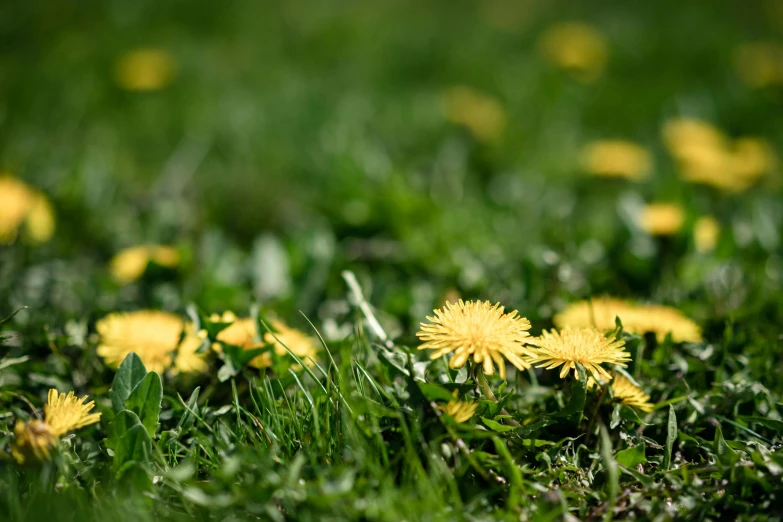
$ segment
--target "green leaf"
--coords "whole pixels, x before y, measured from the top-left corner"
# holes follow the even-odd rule
[[[149,456],[151,451],[151,439],[146,429],[140,424],[131,427],[125,434],[121,436],[119,445],[114,451],[114,458],[113,469],[116,471],[127,470],[132,463],[145,463],[149,460]]]
[[[643,441],[642,443],[627,449],[619,451],[616,455],[616,461],[621,465],[628,468],[634,468],[640,464],[643,464],[647,462],[645,455],[646,446]]]
[[[118,413],[125,409],[125,403],[134,388],[145,378],[147,371],[141,359],[134,353],[128,354],[119,367],[115,375],[110,392],[112,403],[112,407],[115,413]]]
[[[587,383],[586,373],[583,366],[580,363],[577,367],[578,369],[579,379],[574,381],[571,388],[571,398],[568,404],[560,411],[550,416],[554,417],[569,417],[573,415],[582,415],[584,409],[586,398],[586,381]]]
[[[713,450],[720,464],[727,467],[733,466],[735,464],[740,460],[740,456],[727,444],[723,436],[720,424],[717,424],[715,434],[713,445]]]
[[[513,430],[516,428],[512,426],[506,426],[499,423],[491,419],[486,418],[482,416],[482,420],[485,425],[494,431],[501,433]]]
[[[619,472],[617,463],[612,456],[613,450],[610,438],[607,430],[603,423],[600,424],[601,447],[601,455],[603,466],[606,471],[608,490],[608,506],[604,515],[604,520],[611,521],[613,517],[614,507],[615,506],[619,488]]]
[[[143,380],[134,388],[126,402],[126,408],[137,415],[150,436],[153,437],[157,428],[159,415],[161,410],[162,392],[162,383],[159,375],[155,372],[149,372]]]
[[[124,436],[136,425],[142,425],[139,417],[134,413],[127,410],[123,410],[117,414],[108,426],[108,436],[105,440],[105,445],[116,452],[121,445]]]
[[[672,452],[674,443],[677,438],[677,431],[678,433],[676,415],[673,406],[669,404],[669,409],[667,427],[667,436],[665,444],[664,456],[664,460],[663,464],[664,470],[669,470],[671,466]]]
[[[450,401],[454,399],[453,395],[446,389],[434,383],[426,383],[417,381],[418,386],[425,398],[429,401]]]
[[[759,416],[739,416],[738,419],[748,424],[753,423],[759,424],[765,427],[776,431],[778,435],[783,435],[783,421]]]

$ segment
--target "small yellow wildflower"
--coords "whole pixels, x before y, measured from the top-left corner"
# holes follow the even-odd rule
[[[669,203],[651,203],[644,207],[639,216],[639,222],[640,228],[651,235],[660,236],[667,236],[676,234],[681,228],[685,219],[685,215],[681,206]]]
[[[177,315],[160,311],[143,310],[132,312],[110,314],[97,322],[96,329],[101,338],[97,351],[107,364],[114,367],[118,366],[130,352],[135,352],[148,370],[162,373],[172,364],[172,355],[178,347],[184,326],[183,320]]]
[[[650,403],[650,396],[644,393],[644,391],[622,375],[616,374],[610,385],[615,399],[619,399],[621,403],[638,409],[645,412],[653,411],[654,405]]]
[[[591,300],[573,303],[554,316],[553,321],[558,328],[570,327],[575,328],[593,327],[601,331],[610,331],[615,329],[615,318],[619,316],[625,331],[636,334],[655,333],[657,340],[662,341],[669,333],[675,343],[690,342],[698,342],[702,340],[701,331],[697,324],[674,308],[659,305],[645,304],[639,305],[611,297],[598,297]]]
[[[584,170],[596,176],[603,177],[623,178],[636,181],[644,179],[649,175],[651,168],[651,161],[649,152],[642,146],[629,141],[617,140],[602,140],[590,143],[584,147],[581,153],[581,162]]]
[[[115,70],[115,77],[118,84],[121,88],[131,91],[152,91],[161,89],[167,86],[175,76],[176,68],[174,58],[169,52],[159,49],[137,49],[124,54],[118,59]]]
[[[441,407],[442,410],[453,418],[455,422],[462,424],[462,423],[466,422],[472,418],[478,406],[478,402],[467,402],[454,399],[448,402],[445,406]]]
[[[715,249],[720,233],[720,225],[714,217],[710,216],[703,216],[698,219],[694,225],[693,235],[694,239],[694,243],[697,251],[703,253],[710,252]]]
[[[463,126],[469,130],[476,139],[482,142],[490,142],[497,141],[504,132],[506,125],[506,116],[502,104],[496,99],[465,86],[457,86],[451,88],[444,94],[442,106],[445,117],[452,123]]]
[[[559,332],[555,330],[548,331],[544,330],[539,338],[535,338],[531,343],[539,348],[534,350],[527,360],[531,363],[547,369],[552,369],[562,366],[559,377],[564,379],[570,370],[574,370],[574,375],[578,379],[577,363],[581,364],[596,380],[603,378],[609,380],[611,375],[600,365],[606,363],[625,366],[625,362],[630,361],[630,354],[624,350],[625,341],[616,339],[613,334],[607,337],[602,332],[595,328],[576,328],[566,327]]]
[[[494,364],[498,365],[501,378],[506,377],[505,358],[519,370],[523,370],[531,366],[521,357],[531,352],[524,346],[531,340],[528,330],[532,327],[526,318],[519,317],[517,311],[504,314],[504,307],[497,304],[491,305],[489,301],[464,301],[460,299],[456,304],[447,302],[443,308],[434,311],[435,317],[426,317],[431,324],[422,323],[417,336],[424,343],[417,348],[435,350],[429,357],[434,360],[451,352],[455,353],[449,362],[449,368],[461,368],[472,355],[474,363],[483,365],[483,371],[488,375],[494,375]]]
[[[735,140],[731,166],[739,180],[745,180],[749,186],[762,175],[775,169],[777,165],[778,160],[774,151],[770,144],[764,139],[752,137],[744,137]]]
[[[176,249],[169,246],[153,244],[146,244],[132,247],[122,250],[113,257],[110,262],[110,271],[114,279],[120,284],[127,284],[138,280],[144,273],[149,263],[153,262],[158,265],[169,268],[174,268],[179,264],[180,256]]]
[[[56,444],[60,437],[71,431],[81,428],[99,421],[101,413],[89,413],[94,407],[94,400],[86,404],[87,395],[78,400],[73,392],[60,394],[56,389],[51,389],[48,394],[48,401],[44,408],[44,421],[32,420],[27,422],[17,421],[14,430],[15,442],[12,448],[12,454],[21,465],[30,457],[40,460],[48,458],[50,449]]]
[[[750,88],[763,88],[778,85],[783,85],[783,46],[772,42],[754,42],[739,46],[735,53],[735,66],[740,77]]]
[[[48,241],[53,236],[55,228],[55,221],[54,212],[50,202],[44,195],[17,179],[4,175],[0,175],[0,244],[10,244],[16,239],[19,229],[24,225],[26,235],[33,243],[40,243]]]
[[[581,22],[564,22],[550,28],[539,38],[539,51],[544,58],[553,64],[572,73],[576,78],[586,81],[592,81],[599,77],[605,69],[608,53],[608,48],[606,40],[602,33],[595,27]]]
[[[279,320],[271,320],[270,325],[275,333],[268,332],[264,334],[264,341],[268,344],[273,344],[275,354],[279,356],[289,356],[288,352],[285,347],[300,358],[305,365],[309,367],[314,366],[318,350],[318,346],[315,340],[311,337],[296,329],[289,327]],[[299,364],[293,366],[294,370],[298,369]]]

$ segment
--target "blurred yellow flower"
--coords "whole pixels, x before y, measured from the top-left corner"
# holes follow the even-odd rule
[[[449,368],[462,368],[472,355],[474,364],[483,365],[483,371],[488,375],[494,375],[494,364],[497,364],[501,378],[506,376],[505,358],[519,370],[523,370],[531,366],[521,357],[531,352],[524,346],[531,340],[528,330],[532,327],[526,318],[519,317],[517,311],[504,314],[504,307],[497,304],[493,305],[488,301],[464,301],[460,299],[457,303],[447,302],[443,308],[434,311],[435,317],[426,317],[431,324],[422,323],[417,336],[423,343],[417,348],[435,350],[429,357],[435,359],[453,352],[453,356],[449,362]]]
[[[553,64],[572,73],[577,79],[588,81],[596,80],[605,69],[608,55],[608,47],[605,37],[596,27],[580,22],[564,22],[553,26],[546,30],[540,38],[538,46],[540,54],[547,60]]]
[[[455,399],[448,402],[445,406],[441,407],[442,410],[453,418],[455,422],[460,423],[460,424],[466,422],[472,418],[478,406],[478,402],[469,402],[459,401]]]
[[[715,249],[720,233],[720,228],[719,224],[715,218],[711,216],[703,216],[698,219],[694,225],[693,234],[696,250],[703,253],[710,252]]]
[[[121,88],[131,91],[152,91],[164,88],[173,80],[176,70],[174,57],[167,51],[160,49],[138,49],[126,53],[118,59],[115,68],[115,79]]]
[[[565,378],[570,370],[574,370],[574,375],[578,379],[577,363],[581,364],[590,375],[596,380],[603,378],[607,380],[611,378],[610,374],[600,365],[606,363],[627,366],[623,363],[630,361],[630,354],[624,350],[625,340],[616,339],[613,334],[607,335],[595,328],[577,328],[565,327],[559,331],[555,330],[543,330],[542,335],[531,341],[536,347],[527,358],[528,362],[547,369],[552,369],[562,366],[560,373],[560,378]]]
[[[584,170],[596,176],[605,177],[623,178],[636,181],[644,179],[649,175],[651,168],[651,160],[649,152],[643,147],[633,142],[620,140],[602,140],[589,143],[581,150],[581,162]]]
[[[234,318],[232,324],[220,331],[217,335],[217,340],[227,344],[238,346],[246,350],[257,349],[263,347],[265,343],[261,341],[257,331],[256,322],[253,318],[248,317],[244,318]],[[250,360],[249,365],[258,368],[264,368],[272,365],[271,357],[269,353],[264,353]],[[234,313],[226,312],[222,317],[218,317],[221,320],[213,322],[229,322],[222,319],[232,317]],[[218,343],[212,346],[219,354],[222,349]]]
[[[611,297],[595,297],[590,300],[581,301],[570,304],[562,311],[553,317],[553,322],[558,328],[569,327],[581,328],[588,327],[594,327],[602,331],[614,330],[615,326],[615,318],[619,316],[625,329],[628,330],[627,321],[634,316],[636,308],[634,304],[624,300]]]
[[[203,330],[196,332],[192,324],[188,324],[185,328],[185,336],[177,350],[173,368],[173,374],[203,373],[207,371],[209,367],[206,360],[207,354],[206,352],[199,353],[197,352],[204,342],[207,336],[207,332]]]
[[[60,437],[71,431],[81,428],[99,421],[101,413],[89,413],[94,407],[94,400],[86,404],[87,395],[78,400],[73,392],[60,394],[56,389],[50,389],[47,403],[44,407],[44,421],[32,420],[27,422],[17,421],[14,430],[15,442],[12,448],[12,452],[16,460],[21,464],[31,457],[40,460],[48,458],[50,448],[56,444]]]
[[[741,79],[749,86],[753,88],[762,88],[777,85],[783,85],[783,46],[773,42],[756,42],[740,45],[735,52],[734,61],[737,72]]]
[[[594,327],[601,331],[610,331],[615,329],[615,317],[620,317],[624,330],[630,333],[641,335],[648,333],[654,333],[659,341],[663,341],[669,333],[675,343],[702,341],[701,331],[697,324],[674,308],[659,305],[643,304],[638,305],[620,299],[609,297],[596,297],[589,301],[581,301],[571,304],[553,318],[554,324],[559,328],[569,327],[576,328]]]
[[[180,342],[185,322],[178,316],[167,312],[146,310],[132,312],[112,313],[97,322],[96,329],[101,338],[97,352],[109,366],[117,367],[129,353],[135,352],[148,370],[162,374],[172,364],[172,357]]]
[[[650,235],[661,236],[675,235],[681,228],[685,219],[685,215],[681,206],[669,203],[651,203],[644,207],[639,216],[639,227]]]
[[[709,185],[730,192],[740,192],[750,187],[763,175],[773,170],[777,165],[777,158],[771,146],[764,139],[745,137],[732,141],[714,126],[699,120],[688,118],[671,120],[665,124],[663,133],[666,146],[677,161],[680,174],[688,181]]]
[[[127,248],[116,254],[111,260],[109,266],[112,277],[120,284],[127,284],[138,280],[144,273],[149,263],[152,262],[163,267],[174,268],[179,264],[180,257],[178,251],[174,248],[169,246],[153,244],[147,244]]]
[[[502,104],[496,99],[465,86],[456,86],[447,90],[443,95],[442,108],[446,119],[452,123],[463,126],[468,129],[477,140],[483,142],[490,142],[497,141],[502,135],[506,126],[506,115]]]
[[[318,345],[313,338],[296,329],[289,327],[282,322],[274,319],[269,321],[271,327],[276,333],[268,332],[264,334],[264,341],[268,344],[273,344],[275,355],[282,356],[289,356],[288,352],[285,347],[299,357],[306,366],[310,367],[314,366],[318,349]],[[300,365],[297,364],[292,367],[297,370]]]
[[[44,195],[17,179],[4,175],[0,175],[0,244],[7,244],[13,242],[16,238],[20,227],[25,226],[25,236],[35,243],[47,242],[53,236],[55,228],[55,221],[54,212],[50,202]]]
[[[653,411],[654,405],[650,403],[650,396],[644,393],[644,391],[622,375],[616,374],[610,385],[615,399],[619,399],[621,403],[638,409],[645,412]]]

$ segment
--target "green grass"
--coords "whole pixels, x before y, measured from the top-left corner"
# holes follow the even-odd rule
[[[783,257],[780,228],[783,207],[779,172],[773,172],[747,191],[735,195],[684,182],[660,135],[664,122],[681,115],[705,119],[732,137],[761,136],[780,152],[783,141],[782,87],[754,89],[739,80],[733,54],[741,43],[780,40],[783,16],[772,2],[744,5],[733,2],[513,2],[507,1],[239,2],[6,3],[0,9],[0,171],[8,171],[49,196],[57,213],[57,232],[49,243],[0,245],[0,316],[16,315],[0,326],[0,512],[10,520],[493,520],[638,519],[781,520],[781,502]],[[552,327],[552,316],[570,302],[604,294],[676,307],[703,327],[705,342],[681,344],[623,333],[634,359],[628,369],[657,403],[651,414],[603,402],[591,391],[575,415],[554,417],[583,392],[551,371],[510,369],[507,380],[489,379],[500,405],[489,400],[467,371],[458,372],[416,350],[418,324],[455,291],[465,299],[490,299],[531,319],[533,335]],[[159,425],[144,455],[119,473],[105,440],[111,435],[113,371],[96,355],[95,321],[113,311],[142,309],[247,315],[257,307],[304,331],[324,336],[327,346],[312,373],[241,368],[232,379],[218,380],[221,361],[212,355],[210,373],[189,377],[164,375]],[[63,439],[50,461],[23,468],[10,455],[15,420],[33,417],[51,387],[95,398],[103,420]],[[536,41],[547,27],[563,19],[590,22],[608,38],[607,70],[593,83],[583,83],[540,59]],[[601,138],[633,139],[651,151],[654,175],[642,183],[591,178],[581,171],[577,154],[584,143]],[[508,122],[500,139],[484,144],[442,116],[441,95],[453,85],[467,85],[500,101]],[[165,89],[147,93],[126,92],[114,82],[115,61],[126,51],[144,47],[165,48],[176,60],[176,77]],[[110,276],[107,263],[122,247],[151,242],[175,245],[183,258],[175,271],[152,266],[138,282],[119,287]],[[640,203],[669,200],[683,205],[686,225],[673,237],[651,238],[634,227],[629,216]],[[459,426],[437,408],[452,390],[480,403],[474,419]],[[713,252],[697,252],[692,236],[694,221],[711,214],[721,223],[721,237]],[[354,272],[371,311],[390,340],[382,342],[342,275]],[[489,3],[503,9],[504,30],[486,14]]]

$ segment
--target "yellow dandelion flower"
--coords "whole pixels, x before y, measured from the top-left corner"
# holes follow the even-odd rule
[[[720,233],[720,225],[714,217],[710,216],[703,216],[698,219],[694,225],[693,236],[696,250],[703,253],[710,252],[715,249]]]
[[[107,364],[114,367],[118,366],[130,352],[135,352],[148,370],[162,373],[172,364],[172,355],[178,347],[184,326],[183,320],[177,315],[160,311],[143,310],[132,312],[110,314],[96,323],[96,329],[101,338],[97,351]]]
[[[442,109],[447,120],[455,124],[465,126],[477,140],[483,142],[490,142],[497,141],[504,132],[506,125],[506,115],[502,104],[496,99],[465,86],[456,86],[449,89],[443,96]]]
[[[558,328],[568,327],[581,328],[594,327],[602,331],[614,330],[616,324],[615,320],[618,315],[627,331],[626,323],[636,312],[636,306],[632,303],[621,299],[610,297],[595,297],[590,300],[580,301],[569,305],[562,311],[554,316],[553,321]]]
[[[20,228],[24,225],[27,238],[34,243],[40,243],[48,241],[53,235],[55,227],[55,221],[54,212],[50,202],[44,195],[24,183],[9,176],[0,176],[0,244],[8,244],[14,241]]]
[[[455,422],[460,423],[460,424],[466,422],[472,418],[478,406],[478,402],[471,402],[459,401],[455,399],[448,402],[446,405],[441,407],[442,410],[453,418]]]
[[[749,185],[756,181],[759,177],[775,169],[777,165],[778,161],[777,157],[771,145],[765,139],[750,137],[745,137],[735,140],[733,153],[731,156],[731,166],[737,177],[745,181]]]
[[[301,359],[303,363],[309,367],[314,366],[318,349],[318,345],[313,338],[296,329],[289,327],[279,320],[271,320],[270,325],[275,333],[268,332],[264,334],[264,342],[274,345],[274,352],[279,356],[288,356],[288,351],[284,348],[286,347]],[[298,364],[292,367],[296,370],[299,366]]]
[[[121,88],[131,91],[152,91],[164,88],[173,80],[176,71],[175,60],[169,52],[159,49],[137,49],[121,56],[116,63],[115,74],[116,81]]]
[[[640,335],[653,332],[660,342],[670,333],[675,343],[690,342],[700,342],[702,338],[699,326],[676,309],[666,306],[647,304],[637,304],[611,297],[598,297],[591,300],[573,303],[554,316],[553,321],[557,327],[586,328],[593,327],[601,331],[610,331],[615,329],[615,318],[620,317],[624,331]]]
[[[48,400],[44,408],[44,421],[32,420],[26,423],[18,420],[14,428],[15,440],[12,452],[18,463],[24,463],[29,456],[39,460],[49,457],[49,449],[56,444],[60,437],[69,432],[100,421],[101,413],[90,413],[95,404],[93,400],[85,404],[87,396],[77,399],[74,393],[61,394],[55,389],[51,389],[48,394]]]
[[[581,153],[581,162],[584,170],[596,176],[605,177],[621,178],[638,181],[644,179],[649,175],[651,168],[651,161],[649,152],[643,147],[633,142],[620,140],[602,140],[590,143],[584,147]]]
[[[180,257],[178,251],[174,248],[166,245],[146,244],[123,249],[111,259],[109,266],[112,277],[120,284],[127,284],[138,280],[144,273],[150,262],[169,268],[175,268],[179,263]]]
[[[754,42],[739,46],[735,53],[734,60],[738,75],[750,88],[762,88],[783,84],[783,46],[770,42]]]
[[[174,363],[173,374],[186,373],[203,373],[207,371],[209,367],[206,360],[207,352],[197,353],[207,337],[207,333],[204,329],[196,333],[192,324],[188,324],[185,329],[186,333],[184,338],[178,347]]]
[[[607,380],[611,378],[609,373],[600,365],[606,363],[625,366],[625,362],[630,361],[630,354],[624,350],[625,341],[616,339],[613,335],[606,336],[596,328],[573,328],[567,327],[559,331],[553,330],[549,331],[544,330],[541,336],[531,341],[537,347],[528,358],[528,362],[550,370],[561,366],[560,377],[564,379],[570,370],[574,370],[574,375],[578,379],[577,363],[581,364],[596,380],[603,378]]]
[[[245,318],[237,318],[227,327],[219,332],[217,336],[217,340],[249,350],[256,349],[263,347],[265,343],[261,340],[256,327],[256,321],[252,318],[249,317]],[[264,353],[251,360],[248,364],[256,368],[265,368],[272,365],[271,355],[268,353]],[[213,345],[213,349],[220,352],[221,348],[219,344]],[[230,315],[224,317],[228,318],[234,315],[230,313]],[[220,322],[229,322],[220,320]]]
[[[595,27],[581,22],[565,22],[556,25],[545,31],[539,40],[539,52],[547,60],[553,64],[572,73],[577,78],[586,81],[592,81],[599,77],[605,69],[608,55],[608,48],[606,40],[602,33]]]
[[[644,207],[638,217],[640,228],[651,235],[658,236],[667,236],[676,234],[681,228],[685,219],[685,214],[681,206],[669,203],[651,203]]]
[[[658,305],[640,305],[633,326],[636,331],[655,333],[657,340],[661,343],[670,333],[673,343],[691,342],[695,343],[703,340],[700,327],[693,321],[674,308]]]
[[[461,368],[472,355],[474,364],[483,365],[483,371],[488,375],[494,375],[494,364],[497,364],[501,378],[505,379],[506,371],[504,358],[521,371],[531,366],[521,357],[531,352],[524,346],[532,339],[528,331],[531,327],[530,322],[525,318],[519,316],[517,311],[504,314],[504,307],[490,302],[472,301],[465,302],[461,299],[456,303],[446,303],[444,307],[434,311],[435,317],[426,317],[431,324],[422,323],[417,336],[423,343],[417,348],[435,350],[429,357],[435,359],[453,352],[453,356],[449,362],[449,368]]]
[[[622,375],[616,374],[610,385],[615,399],[619,399],[621,403],[638,409],[645,412],[653,411],[654,405],[650,403],[650,396],[644,393],[644,391]]]

